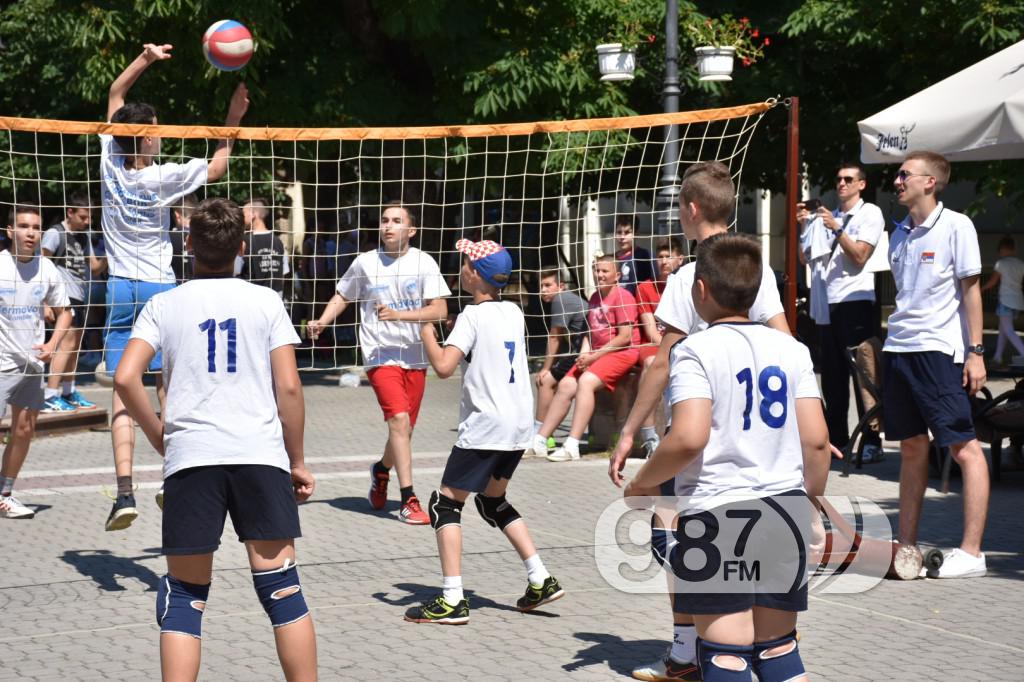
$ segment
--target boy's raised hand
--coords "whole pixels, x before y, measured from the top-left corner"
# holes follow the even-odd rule
[[[236,125],[246,113],[249,106],[248,91],[244,82],[238,84],[230,100],[228,115],[228,125]]]
[[[157,61],[169,59],[173,56],[169,53],[174,47],[170,44],[150,44],[144,44],[144,56],[150,61]]]

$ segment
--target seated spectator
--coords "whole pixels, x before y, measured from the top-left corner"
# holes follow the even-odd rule
[[[587,304],[580,296],[566,289],[560,270],[553,269],[540,272],[540,292],[542,301],[551,306],[547,325],[548,331],[547,347],[543,364],[536,377],[537,393],[534,433],[539,433],[558,384],[573,368],[580,353],[590,349],[587,333]]]
[[[547,454],[547,440],[565,417],[574,401],[575,405],[569,436],[560,448],[548,456],[549,461],[560,462],[580,459],[579,445],[580,440],[589,423],[594,411],[597,392],[604,390],[614,391],[618,381],[629,372],[638,361],[639,353],[636,347],[640,341],[635,298],[618,284],[619,274],[614,256],[602,255],[595,260],[594,273],[597,289],[590,299],[588,317],[591,351],[580,353],[574,366],[559,383],[542,425],[535,437],[531,449],[534,455]]]
[[[615,258],[620,274],[620,285],[635,297],[638,282],[655,279],[655,275],[650,252],[645,249],[634,246],[634,216],[627,214],[617,216],[615,229],[616,251]]]

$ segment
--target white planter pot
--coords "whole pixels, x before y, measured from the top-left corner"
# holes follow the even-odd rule
[[[634,79],[635,63],[635,51],[624,49],[621,43],[597,45],[596,49],[598,54],[598,63],[602,81],[628,81]]]
[[[696,48],[697,64],[701,81],[731,81],[735,52],[735,47],[716,47],[706,46]]]

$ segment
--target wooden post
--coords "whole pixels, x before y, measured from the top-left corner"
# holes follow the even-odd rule
[[[794,96],[789,99],[789,118],[787,139],[786,186],[786,245],[783,301],[787,322],[792,333],[796,332],[797,315],[796,310],[796,283],[798,238],[796,222],[796,204],[799,199],[799,98]]]

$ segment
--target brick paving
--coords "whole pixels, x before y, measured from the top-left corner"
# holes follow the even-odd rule
[[[663,653],[670,635],[665,596],[620,594],[601,578],[595,563],[595,519],[620,493],[606,480],[606,461],[593,454],[574,464],[524,460],[510,489],[510,497],[527,520],[546,564],[565,586],[568,596],[537,614],[523,615],[511,608],[525,586],[523,566],[502,536],[471,512],[466,514],[464,576],[472,607],[471,624],[459,628],[404,624],[403,609],[436,592],[440,568],[431,530],[398,523],[396,501],[379,513],[366,507],[366,470],[381,448],[386,432],[370,387],[346,389],[311,377],[307,384],[307,458],[320,480],[315,498],[300,509],[305,536],[299,543],[302,578],[317,626],[321,679],[412,679],[426,676],[478,680],[621,680],[634,667]],[[140,437],[137,459],[141,517],[128,532],[105,533],[102,525],[110,506],[102,487],[112,485],[109,433],[86,432],[42,438],[34,443],[17,490],[38,512],[35,520],[0,522],[0,542],[5,560],[0,579],[0,680],[154,679],[159,675],[157,627],[154,622],[154,587],[165,566],[158,553],[160,513],[151,496],[159,482],[159,459]],[[864,594],[811,596],[811,609],[801,620],[801,650],[815,680],[1018,680],[1024,567],[1021,513],[1024,503],[1024,474],[1009,471],[994,489],[986,542],[989,577],[964,581],[884,582]],[[203,680],[281,680],[269,624],[253,593],[244,553],[229,526],[215,563],[215,576],[204,626]],[[458,382],[431,379],[415,439],[416,487],[423,497],[438,483],[458,418]],[[895,522],[899,457],[890,446],[887,459],[847,478],[832,474],[829,493],[866,496],[878,503]],[[947,547],[956,544],[962,524],[957,480],[948,496],[929,488],[921,534],[924,543]],[[100,400],[98,388],[87,395]]]

